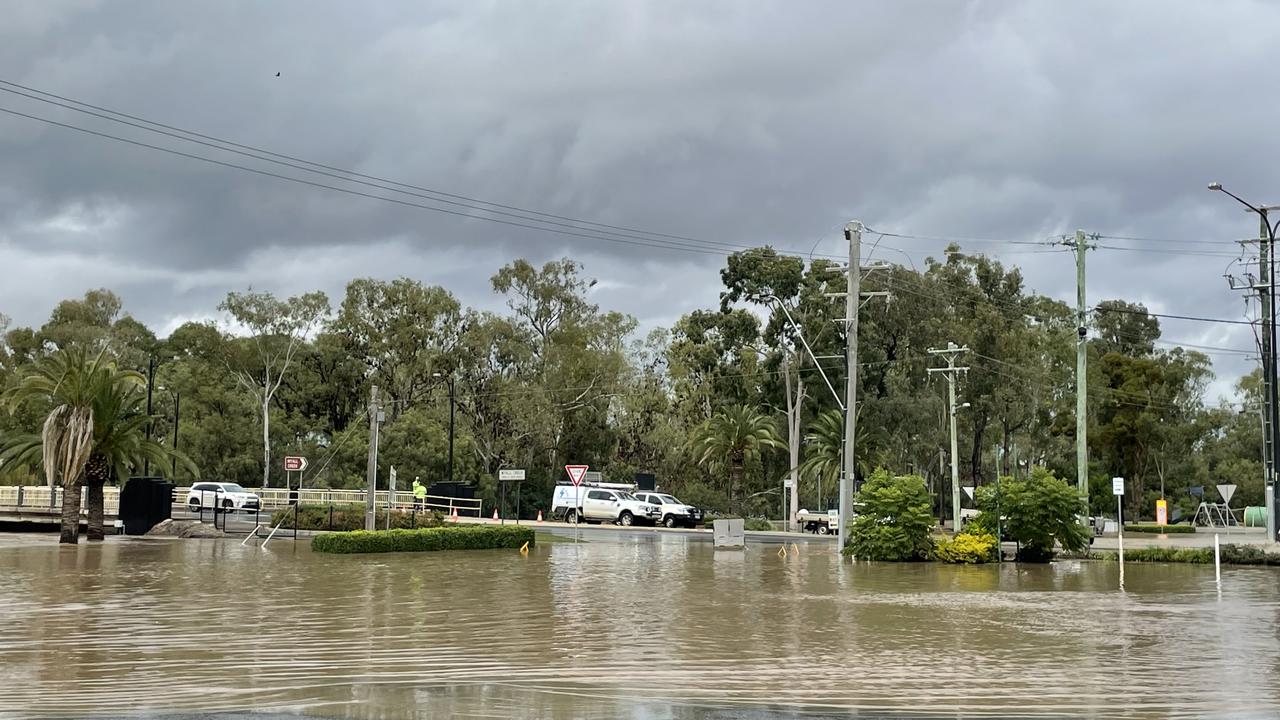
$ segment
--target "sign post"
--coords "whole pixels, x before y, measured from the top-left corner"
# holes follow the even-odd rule
[[[294,508],[294,529],[293,538],[296,542],[298,521],[302,475],[308,464],[306,457],[296,456],[287,456],[282,459],[286,477],[286,486],[288,501]],[[297,472],[297,485],[295,489],[291,474]],[[260,499],[259,507],[262,501]]]
[[[1228,534],[1230,532],[1230,527],[1234,519],[1229,506],[1230,501],[1237,487],[1235,484],[1220,484],[1215,487],[1223,499],[1226,511],[1226,522]]]
[[[507,485],[511,483],[516,483],[517,511],[515,519],[517,526],[519,523],[520,505],[521,495],[518,484],[525,480],[526,471],[523,469],[499,469],[499,473],[498,477],[500,490],[499,509],[499,514],[500,524],[505,524],[505,511],[506,507],[505,502]]]
[[[395,507],[396,503],[396,470],[394,466],[390,466],[389,470],[388,489],[388,507],[386,525],[386,529],[390,529],[392,511]]]
[[[1124,493],[1124,478],[1120,477],[1113,477],[1113,493],[1116,497],[1117,501],[1118,558],[1119,560],[1119,582],[1120,588],[1123,592],[1124,586],[1124,563],[1123,530],[1122,505]]]
[[[575,525],[575,543],[578,542],[579,533],[578,529],[582,523],[581,510],[581,485],[589,470],[589,465],[566,465],[565,469],[575,487],[575,506],[574,511]]]

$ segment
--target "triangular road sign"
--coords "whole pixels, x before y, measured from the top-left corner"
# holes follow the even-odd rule
[[[974,495],[975,488],[972,486],[962,486],[961,488],[967,496],[971,499],[973,499]]]
[[[586,474],[589,469],[589,465],[566,465],[565,469],[574,485],[577,486],[581,484]]]
[[[1235,484],[1220,484],[1216,486],[1219,493],[1222,497],[1225,503],[1229,504],[1232,497],[1237,487]]]

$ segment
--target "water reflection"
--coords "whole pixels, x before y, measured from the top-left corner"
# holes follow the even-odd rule
[[[1230,569],[1219,600],[1211,569],[1192,566],[1129,566],[1123,595],[1114,564],[1070,562],[1038,567],[840,564],[828,548],[810,544],[779,558],[776,546],[724,552],[677,536],[541,546],[532,551],[354,557],[314,555],[302,544],[275,542],[265,551],[231,542],[118,540],[96,547],[61,548],[49,543],[0,546],[0,717],[72,717],[258,710],[323,718],[469,717],[683,718],[834,714],[971,717],[984,716],[1273,717],[1280,713],[1277,570]]]

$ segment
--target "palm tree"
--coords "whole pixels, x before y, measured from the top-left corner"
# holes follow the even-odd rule
[[[828,487],[836,487],[842,468],[845,425],[845,416],[843,410],[832,408],[818,415],[809,426],[809,431],[805,438],[805,458],[799,467],[802,476],[808,480],[815,481],[819,488],[825,480]],[[821,507],[822,501],[820,496],[818,502]]]
[[[128,477],[130,470],[149,460],[161,468],[175,456],[193,476],[197,472],[188,459],[146,437],[146,426],[152,419],[140,410],[144,397],[145,380],[139,372],[119,370],[104,348],[93,356],[82,347],[70,347],[38,360],[2,398],[12,413],[25,402],[47,401],[52,403],[39,435],[12,438],[0,450],[0,460],[43,465],[50,488],[57,482],[63,489],[60,543],[77,543],[82,486],[86,491],[89,514],[88,533],[89,540],[103,539],[103,487],[108,480]]]
[[[728,407],[718,412],[695,431],[689,442],[689,447],[694,452],[698,464],[706,466],[723,462],[729,465],[729,492],[731,512],[738,513],[737,493],[742,483],[747,458],[759,456],[764,449],[784,447],[775,425],[767,416],[746,405]]]

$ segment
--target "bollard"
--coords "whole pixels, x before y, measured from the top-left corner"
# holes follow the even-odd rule
[[[1216,585],[1219,591],[1221,590],[1221,577],[1220,558],[1219,535],[1215,533],[1214,538],[1214,551],[1215,579]]]

